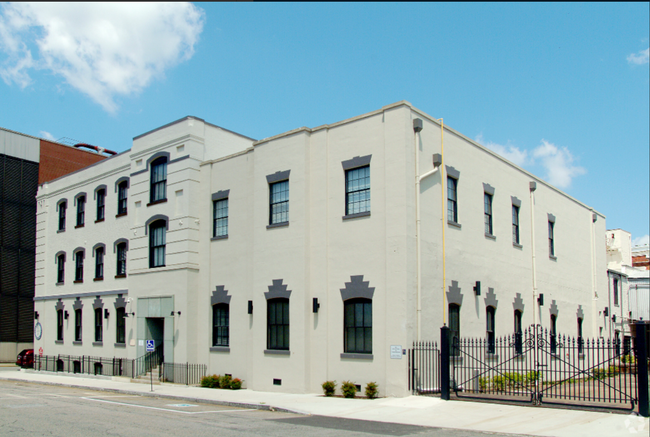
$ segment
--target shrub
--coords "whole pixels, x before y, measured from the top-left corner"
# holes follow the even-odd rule
[[[523,383],[525,378],[522,374],[515,372],[505,372],[504,374],[505,376],[508,380],[508,386],[512,388],[516,387],[520,387]]]
[[[239,378],[234,378],[231,383],[230,386],[231,389],[236,390],[241,389],[242,383],[243,381]]]
[[[201,385],[202,387],[211,388],[219,388],[220,386],[220,376],[218,375],[207,375],[201,379]]]
[[[231,387],[232,382],[232,378],[231,376],[226,374],[226,375],[221,376],[219,380],[220,387],[224,389],[230,389]]]
[[[354,398],[356,394],[357,391],[356,386],[353,382],[347,381],[342,382],[341,390],[345,398]]]
[[[368,382],[365,388],[365,394],[368,399],[375,399],[378,395],[378,385],[374,382]]]
[[[529,371],[525,376],[525,382],[528,383],[532,383],[537,381],[539,377],[539,372],[537,371]]]
[[[494,390],[499,391],[504,391],[506,386],[507,379],[504,375],[498,375],[493,377],[493,384]]]
[[[325,396],[330,397],[334,395],[336,388],[336,381],[327,381],[322,384],[322,386]]]
[[[636,359],[633,355],[627,354],[629,355],[623,355],[621,358],[621,362],[624,363],[629,363],[631,364],[636,363]]]
[[[595,368],[594,370],[593,368],[592,374],[593,378],[598,379],[604,379],[607,375],[607,370],[599,368]]]
[[[488,384],[489,382],[489,378],[483,377],[479,377],[479,391],[481,392],[485,392]]]

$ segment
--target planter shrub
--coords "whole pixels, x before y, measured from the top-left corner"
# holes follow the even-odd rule
[[[242,383],[243,381],[239,378],[234,378],[231,383],[230,386],[231,389],[236,390],[241,389]]]
[[[374,382],[368,382],[365,388],[365,394],[368,399],[375,399],[378,395],[378,385]]]
[[[218,375],[208,375],[204,377],[203,377],[201,381],[201,385],[202,387],[211,388],[219,388],[220,386],[220,376]]]
[[[322,386],[325,396],[330,397],[334,395],[336,388],[336,381],[327,381],[322,384]]]
[[[341,390],[345,398],[354,398],[356,394],[357,390],[356,386],[353,382],[347,381],[342,382]]]
[[[224,375],[220,377],[219,382],[221,388],[226,389],[230,389],[231,387],[232,381],[232,377],[229,375]]]

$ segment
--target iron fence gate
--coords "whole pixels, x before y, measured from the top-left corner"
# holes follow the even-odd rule
[[[618,339],[587,339],[553,335],[539,325],[532,325],[520,334],[490,340],[465,338],[455,338],[450,349],[451,387],[458,398],[479,398],[512,401],[526,401],[536,405],[543,403],[558,403],[562,404],[612,408],[613,404],[618,407],[634,409],[637,402],[637,365],[634,350],[625,350]]]

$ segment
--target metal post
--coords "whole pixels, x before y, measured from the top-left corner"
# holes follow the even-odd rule
[[[450,328],[444,325],[441,329],[441,368],[440,372],[441,380],[440,386],[441,394],[441,399],[446,400],[450,400],[450,353],[449,334]]]
[[[636,333],[635,344],[636,342],[637,378],[637,395],[639,406],[639,414],[644,417],[650,417],[649,393],[648,378],[648,355],[646,331],[648,325],[643,323],[636,323],[635,329]]]

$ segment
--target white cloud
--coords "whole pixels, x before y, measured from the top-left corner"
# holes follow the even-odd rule
[[[632,240],[632,247],[637,246],[646,246],[650,244],[650,235],[645,235],[641,237],[638,237]]]
[[[640,65],[647,64],[649,63],[650,49],[650,48],[648,49],[642,50],[637,53],[639,54],[631,54],[626,58],[629,63],[634,64]]]
[[[491,142],[484,142],[482,133],[475,138],[475,141],[507,159],[518,166],[522,166],[528,162],[528,154],[526,150],[522,150],[517,147],[510,145],[506,146]]]
[[[47,140],[54,141],[56,140],[52,134],[46,131],[40,131],[40,135],[45,139]]]
[[[191,58],[204,24],[204,11],[190,3],[38,3],[13,3],[1,5],[0,24],[0,48],[8,57],[0,67],[0,75],[7,84],[14,82],[23,88],[31,83],[29,69],[45,69],[63,77],[68,84],[89,96],[109,112],[117,111],[116,96],[138,93],[156,77],[161,77],[166,69]]]
[[[547,174],[546,179],[549,183],[560,188],[569,188],[573,177],[587,173],[585,169],[581,167],[573,165],[574,158],[566,147],[558,147],[542,139],[542,144],[533,151],[533,157],[540,160],[542,165],[545,169]]]

